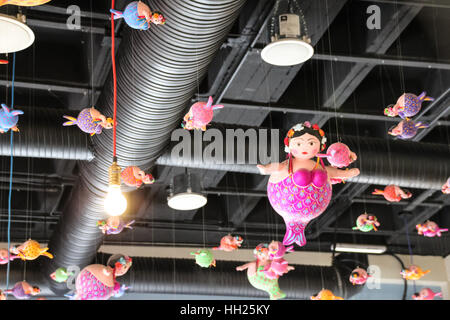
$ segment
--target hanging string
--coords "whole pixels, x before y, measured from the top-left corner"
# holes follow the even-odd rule
[[[113,83],[113,104],[114,108],[113,115],[113,157],[115,160],[116,156],[116,133],[117,121],[116,117],[117,109],[117,85],[116,72],[115,49],[115,32],[114,19],[114,15],[115,14],[111,13],[111,57],[112,61]],[[115,0],[111,0],[111,8],[114,9]]]
[[[9,287],[10,265],[10,253],[9,249],[11,244],[11,212],[12,192],[13,170],[13,131],[11,127],[10,134],[10,169],[9,184],[8,207],[8,224],[7,228],[8,256],[7,268],[6,281],[6,291]],[[13,53],[12,79],[11,86],[11,105],[10,107],[12,111],[14,108],[14,92],[15,70],[16,55],[17,54]],[[6,292],[6,297],[8,294]]]
[[[411,245],[411,243],[408,230],[407,220],[406,216],[403,216],[404,221],[405,225],[406,236],[407,240],[409,253],[410,257],[410,265],[413,265],[413,255]],[[414,292],[417,292],[416,287],[416,283],[413,279]]]

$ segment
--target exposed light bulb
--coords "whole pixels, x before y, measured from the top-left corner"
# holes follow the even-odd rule
[[[118,216],[122,215],[125,211],[127,207],[127,201],[121,191],[120,185],[110,185],[108,189],[108,192],[106,198],[105,197],[104,207],[108,215],[113,216]]]

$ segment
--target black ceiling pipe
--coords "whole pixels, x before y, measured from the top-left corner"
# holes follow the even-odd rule
[[[382,185],[395,184],[402,187],[411,188],[440,190],[443,184],[450,175],[450,149],[447,145],[397,140],[349,136],[341,136],[341,141],[357,154],[358,158],[350,167],[358,167],[361,172],[359,176],[347,180],[352,182]],[[235,151],[233,163],[225,163],[227,150],[225,145],[226,137],[226,130],[222,125],[218,124],[219,129],[215,128],[213,123],[212,130],[219,130],[223,137],[223,162],[206,158],[190,156],[186,158],[178,155],[172,156],[172,149],[181,142],[173,141],[164,154],[156,160],[156,164],[162,165],[225,171],[259,174],[259,171],[254,163],[249,163],[248,155],[251,149],[258,150],[259,141],[251,144],[247,138],[244,143],[234,142]],[[286,155],[283,142],[284,132],[280,132],[278,156],[280,162],[285,160]],[[238,165],[237,158],[237,146],[243,146],[246,161]],[[196,140],[194,134],[189,132],[192,146],[191,150],[194,154],[196,141],[202,141],[202,139]],[[334,143],[338,138],[334,135],[327,135],[327,145]],[[267,137],[268,150],[270,150],[271,137],[269,128]],[[203,142],[202,153],[211,142]],[[257,131],[263,128],[252,128]],[[324,164],[329,165],[325,159]]]
[[[162,26],[154,26],[147,31],[135,30],[125,26],[121,45],[117,54],[117,82],[118,94],[117,117],[117,148],[118,164],[123,168],[129,165],[138,165],[144,170],[149,168],[151,161],[159,156],[169,141],[168,133],[180,124],[192,97],[197,90],[199,84],[209,65],[240,12],[245,0],[194,0],[187,2],[183,0],[174,0],[168,1],[154,0],[151,7],[164,13],[167,23]],[[92,261],[104,237],[96,225],[96,221],[105,218],[103,203],[108,187],[108,169],[112,162],[112,130],[104,130],[102,134],[93,138],[96,148],[96,158],[90,163],[79,162],[80,177],[64,210],[60,221],[49,242],[50,251],[55,257],[47,262],[44,273],[62,266],[73,265],[83,267]],[[97,109],[107,116],[113,116],[113,101],[112,78],[110,74],[97,104]],[[67,289],[59,284],[51,284],[53,290],[60,292]]]
[[[153,257],[132,257],[133,263],[128,273],[116,280],[131,288],[126,292],[135,293],[174,294],[224,296],[268,298],[268,294],[251,286],[247,279],[246,272],[238,272],[234,268],[249,261],[218,261],[215,268],[202,268],[195,264],[195,259],[177,259]],[[286,299],[308,299],[323,289],[329,289],[336,295],[347,299],[358,293],[363,286],[354,286],[348,281],[352,270],[359,266],[366,268],[368,263],[367,255],[363,254],[358,255],[343,253],[336,256],[331,266],[303,265],[293,265],[295,269],[279,278],[279,286],[287,294]],[[23,262],[17,259],[11,262],[10,281],[10,287],[25,278],[31,285],[40,286],[42,296],[52,297],[63,296],[64,290],[55,293],[52,287],[53,280],[49,276],[54,270],[42,274],[40,270],[45,258],[36,261],[28,262],[25,274]],[[105,266],[110,255],[98,253],[95,262]],[[5,277],[0,278],[0,287],[5,288]],[[61,287],[68,289],[68,283],[62,283]]]
[[[67,115],[77,117],[79,111],[47,108],[34,108],[15,106],[15,109],[21,110],[25,113],[19,116],[18,128],[21,131],[14,134],[13,152],[13,156],[17,157],[38,158],[63,159],[68,160],[85,160],[89,161],[93,159],[95,155],[90,136],[80,130],[77,126],[65,127],[62,124],[66,121],[62,115]],[[10,156],[10,134],[0,134],[0,156]]]

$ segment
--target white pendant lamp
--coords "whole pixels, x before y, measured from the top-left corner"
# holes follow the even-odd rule
[[[196,175],[192,175],[187,172],[185,174],[181,174],[174,177],[171,185],[169,191],[168,204],[172,209],[185,211],[198,209],[206,205],[207,201],[206,196],[201,193],[201,186],[200,181]]]
[[[25,24],[26,20],[25,16],[21,14],[17,14],[17,17],[8,15],[0,14],[0,53],[11,53],[23,50],[27,48],[33,44],[35,37],[33,31]]]

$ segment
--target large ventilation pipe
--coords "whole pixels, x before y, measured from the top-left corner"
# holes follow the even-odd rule
[[[117,153],[119,165],[123,168],[129,165],[136,165],[145,170],[149,168],[149,162],[157,158],[169,141],[168,133],[181,124],[182,117],[206,70],[238,15],[244,0],[194,0],[187,2],[183,0],[174,0],[168,1],[154,0],[152,6],[165,14],[167,23],[163,26],[154,26],[146,31],[133,30],[125,25],[123,39],[117,57],[117,74],[118,100]],[[44,273],[59,267],[74,265],[83,267],[92,261],[101,243],[103,236],[96,226],[96,221],[105,217],[103,203],[108,185],[108,169],[112,162],[112,130],[106,130],[101,134],[93,138],[96,148],[96,158],[90,163],[79,162],[80,178],[64,210],[60,221],[55,230],[49,243],[50,251],[56,257],[47,263]],[[112,78],[110,75],[96,106],[105,116],[113,116],[113,101]],[[62,285],[52,284],[52,289],[59,292],[68,290]]]
[[[215,268],[205,269],[195,265],[194,259],[176,259],[153,257],[132,257],[133,263],[129,272],[116,280],[132,288],[127,292],[138,293],[226,296],[268,298],[268,294],[252,287],[247,279],[246,272],[238,272],[234,268],[249,261],[218,261]],[[336,295],[347,299],[360,291],[363,286],[354,286],[349,281],[349,277],[353,269],[357,267],[368,267],[367,254],[337,254],[331,266],[303,265],[292,265],[296,268],[279,279],[279,286],[287,294],[286,299],[308,299],[324,288],[331,290]],[[54,297],[55,293],[50,290],[50,284],[54,282],[49,276],[52,271],[44,274],[39,270],[43,260],[28,263],[25,274],[25,278],[30,284],[41,287],[41,296]],[[24,279],[23,261],[18,260],[11,262],[10,281],[10,288],[15,283]],[[95,262],[105,265],[110,255],[106,254],[98,254]],[[5,288],[5,277],[0,280],[0,287]],[[70,280],[62,286],[66,287],[74,282]]]
[[[433,189],[440,190],[443,184],[450,174],[450,148],[446,145],[397,140],[388,140],[364,137],[344,136],[340,140],[358,155],[358,160],[350,166],[359,167],[361,175],[348,180],[352,182],[383,185],[395,184],[403,187],[423,189]],[[250,155],[260,163],[261,157],[265,155],[278,156],[280,162],[285,160],[283,137],[281,133],[273,140],[269,128],[267,138],[260,139],[257,135],[262,128],[244,128],[244,132],[254,131],[254,140],[246,139],[236,140],[232,144],[227,137],[227,129],[212,129],[223,138],[223,148],[218,148],[224,156],[218,157],[204,157],[205,153],[210,155],[212,146],[207,146],[216,140],[210,137],[208,142],[202,142],[201,133],[194,133],[178,131],[181,135],[174,133],[173,142],[162,156],[157,159],[156,164],[162,165],[225,171],[260,174]],[[190,142],[191,148],[191,155],[180,152],[184,139]],[[227,154],[231,148],[235,151],[231,161],[226,162]],[[327,135],[329,145],[337,140],[335,135]],[[265,151],[260,154],[259,149],[264,144],[268,145]],[[275,147],[271,154],[271,149],[275,142]],[[233,133],[228,134],[233,140]],[[238,162],[239,155],[243,161]],[[199,155],[194,152],[200,150]]]
[[[67,127],[63,127],[62,123],[66,121],[62,115],[67,115],[77,117],[79,111],[44,108],[25,108],[17,106],[14,108],[24,111],[24,115],[19,115],[18,127],[20,132],[14,134],[13,156],[19,157],[49,158],[54,159],[77,160],[86,160],[91,161],[94,157],[94,152],[90,136],[80,130],[77,126]],[[10,156],[10,134],[0,134],[0,156]]]

